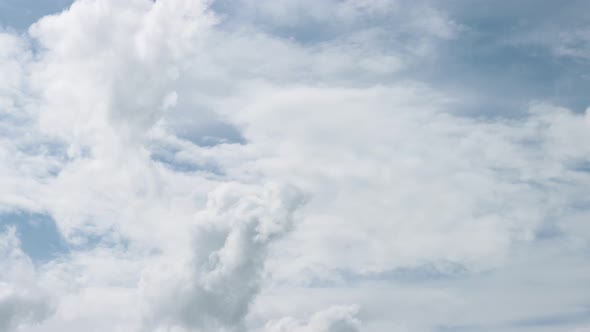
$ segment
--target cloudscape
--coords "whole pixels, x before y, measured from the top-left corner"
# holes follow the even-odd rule
[[[550,332],[590,332],[590,1],[429,0],[0,0],[0,332]]]

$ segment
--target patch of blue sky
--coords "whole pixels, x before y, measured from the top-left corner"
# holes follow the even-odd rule
[[[21,249],[31,258],[34,263],[39,264],[44,263],[68,254],[70,251],[66,242],[61,235],[53,219],[48,215],[23,211],[17,211],[0,214],[0,228],[3,228],[12,226],[16,227],[21,244]]]
[[[69,241],[63,238],[54,220],[49,216],[45,214],[22,211],[15,211],[0,214],[0,230],[12,226],[16,227],[17,232],[23,252],[27,254],[35,264],[42,264],[68,255],[73,251],[84,251],[93,249],[98,247],[119,248],[126,250],[128,246],[128,241],[118,236],[116,232],[109,231],[98,234],[91,232],[80,232],[72,234]]]
[[[440,58],[445,65],[440,72],[452,72],[456,75],[445,75],[453,83],[466,87],[473,86],[483,96],[493,96],[488,99],[492,105],[494,100],[528,102],[533,99],[551,101],[562,106],[569,107],[578,112],[584,111],[590,103],[590,98],[586,92],[590,84],[588,74],[589,62],[556,55],[550,43],[559,41],[564,35],[590,23],[585,12],[590,9],[590,3],[582,1],[573,1],[566,6],[558,2],[525,0],[521,1],[504,1],[496,2],[455,0],[446,4],[445,9],[463,28],[457,39],[447,44]],[[495,108],[497,112],[508,112],[507,108]],[[549,22],[559,22],[558,26]]]
[[[72,4],[73,0],[0,0],[0,25],[20,31],[24,31],[43,16],[60,12],[67,8]]]
[[[454,89],[471,93],[475,105],[468,105],[471,113],[479,114],[483,113],[491,117],[498,116],[512,116],[514,112],[524,113],[531,101],[546,101],[570,108],[577,112],[583,112],[590,103],[590,98],[585,92],[590,85],[589,78],[581,74],[589,69],[587,63],[580,63],[570,59],[559,58],[539,46],[518,46],[506,45],[484,46],[492,42],[488,40],[464,40],[460,39],[447,44],[443,53],[438,55],[438,60],[431,67],[414,74],[445,89]]]
[[[60,12],[69,7],[74,0],[0,0],[0,26],[19,31],[23,31],[27,30],[29,26],[35,22],[43,16]]]

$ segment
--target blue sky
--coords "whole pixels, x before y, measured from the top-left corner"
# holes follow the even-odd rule
[[[529,1],[281,0],[266,2],[251,0],[130,0],[26,1],[0,0],[0,145],[0,331],[142,331],[146,332],[239,331],[283,332],[590,331],[589,260],[590,110],[590,25],[588,1]]]
[[[67,8],[72,2],[71,0],[43,0],[39,1],[29,0],[2,0],[0,3],[0,21],[4,27],[9,27],[13,29],[21,31],[25,30],[33,23],[43,16],[57,13]]]
[[[1,215],[0,220],[2,226],[7,227],[11,225],[16,227],[21,243],[22,250],[28,254],[35,262],[40,263],[46,262],[66,253],[67,253],[67,248],[64,242],[61,238],[59,232],[56,228],[55,222],[48,216],[36,214],[14,212]]]

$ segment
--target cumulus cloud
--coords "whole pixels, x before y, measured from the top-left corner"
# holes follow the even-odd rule
[[[183,58],[190,54],[197,35],[212,22],[211,16],[205,13],[204,3],[197,1],[132,1],[123,3],[114,1],[77,1],[68,10],[58,15],[45,17],[30,28],[30,35],[38,42],[43,57],[35,65],[33,80],[43,99],[40,115],[41,130],[76,139],[74,141],[97,145],[96,140],[107,140],[106,135],[122,135],[128,132],[144,131],[154,124],[163,110],[170,107],[176,93],[173,88],[183,64]],[[114,124],[116,133],[106,131]],[[79,27],[72,31],[71,26]]]
[[[309,318],[308,322],[303,322],[291,317],[284,318],[274,322],[269,322],[266,327],[265,331],[272,332],[355,332],[361,330],[361,321],[355,316],[358,312],[358,307],[352,306],[335,306],[316,313]]]
[[[179,326],[190,330],[209,330],[230,331],[243,329],[243,320],[248,311],[248,307],[258,292],[261,285],[262,273],[269,245],[276,239],[290,229],[295,209],[302,203],[302,196],[294,188],[273,186],[264,188],[250,187],[227,183],[210,194],[206,209],[198,213],[194,234],[194,252],[184,264],[173,270],[167,269],[165,265],[151,269],[142,276],[141,286],[148,309],[145,315],[148,326]]]

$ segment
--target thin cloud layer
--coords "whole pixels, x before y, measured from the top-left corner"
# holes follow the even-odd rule
[[[428,1],[281,1],[265,4],[256,1],[116,0],[77,0],[65,11],[42,17],[25,32],[0,31],[0,99],[0,227],[6,230],[0,238],[0,329],[8,331],[178,331],[348,332],[359,331],[583,331],[590,322],[587,260],[590,243],[588,188],[590,181],[590,113],[579,105],[590,102],[574,92],[585,87],[583,78],[570,73],[587,66],[584,42],[587,23],[567,10],[555,15],[576,21],[561,28],[539,23],[551,10],[542,5],[522,24],[514,21],[525,14],[518,5],[476,10],[459,0],[444,4]],[[64,247],[42,260],[20,243],[18,231],[36,227],[32,215],[46,216]],[[544,73],[550,85],[566,79],[580,85],[553,96],[524,63],[534,61],[542,68],[562,68],[562,73]],[[547,42],[537,39],[537,26],[563,37]],[[509,39],[496,23],[504,22],[516,32]],[[504,81],[517,82],[495,89],[489,88]]]

